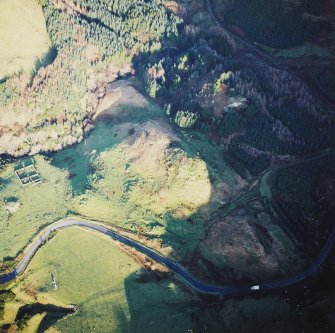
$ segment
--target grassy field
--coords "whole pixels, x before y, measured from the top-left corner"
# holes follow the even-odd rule
[[[41,9],[35,0],[1,0],[0,5],[0,79],[18,72],[21,70],[28,73],[34,69],[36,61],[44,56],[47,52],[50,46],[50,40],[46,30],[44,17]]]
[[[125,121],[116,124],[108,121],[98,122],[94,131],[84,142],[53,155],[52,164],[62,170],[66,170],[69,175],[73,193],[72,204],[73,210],[88,218],[93,218],[159,237],[170,235],[171,240],[176,236],[187,239],[188,245],[183,245],[182,250],[186,252],[192,251],[202,229],[201,221],[197,219],[193,225],[185,221],[190,217],[197,213],[199,209],[210,201],[212,193],[211,183],[206,163],[202,159],[195,155],[189,143],[177,136],[158,111],[153,109],[146,110],[139,108],[132,114],[127,113]],[[147,119],[150,114],[151,121]]]
[[[0,187],[0,218],[1,216],[0,229],[1,238],[0,247],[0,258],[7,257],[15,257],[20,250],[25,246],[42,226],[49,224],[65,216],[68,209],[67,202],[69,187],[66,174],[54,167],[42,156],[36,156],[35,159],[37,169],[40,173],[43,180],[42,184],[34,185],[22,186],[18,178],[14,172],[14,164],[8,164],[4,170],[0,171],[1,182]]]
[[[323,48],[315,44],[307,43],[305,43],[299,46],[287,49],[280,50],[275,53],[275,57],[280,57],[295,58],[311,56],[326,57],[332,58],[333,57],[331,53],[325,48]]]
[[[110,239],[91,232],[76,228],[59,232],[56,237],[39,251],[28,267],[28,273],[22,283],[15,290],[19,296],[28,287],[31,293],[37,291],[37,302],[61,304],[75,304],[79,307],[79,311],[76,315],[67,317],[61,320],[55,325],[57,329],[63,332],[74,332],[95,330],[97,332],[142,332],[147,329],[151,332],[168,332],[172,330],[176,332],[186,332],[188,328],[192,328],[191,316],[180,311],[181,307],[191,301],[192,297],[185,294],[170,278],[159,282],[139,282],[139,275],[146,274],[137,262],[130,257],[121,252],[119,247]],[[41,321],[40,328],[46,329],[50,326],[46,320],[42,320],[43,316],[38,316]],[[55,276],[58,286],[57,291],[52,287],[51,273]],[[36,327],[36,321],[32,324]]]

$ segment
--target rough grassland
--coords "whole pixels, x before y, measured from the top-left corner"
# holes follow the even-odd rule
[[[29,73],[34,67],[37,60],[45,55],[50,45],[50,40],[46,30],[44,17],[41,9],[35,0],[0,0],[0,79],[18,72],[22,70]]]
[[[170,252],[171,247],[177,257],[182,258],[192,253],[205,227],[204,222],[217,207],[233,193],[240,191],[244,184],[225,163],[214,146],[210,144],[205,136],[197,136],[176,130],[164,119],[162,111],[126,82],[118,82],[113,91],[117,91],[117,98],[105,102],[95,122],[95,128],[84,141],[54,154],[48,159],[39,155],[35,156],[37,169],[41,174],[44,183],[34,186],[30,185],[23,188],[13,171],[14,164],[8,165],[0,174],[0,213],[1,219],[0,232],[4,237],[0,247],[0,258],[13,257],[26,245],[41,227],[67,215],[68,212],[75,213],[87,218],[99,220],[150,235],[163,241],[163,248]],[[10,206],[10,201],[14,201],[14,210]]]
[[[43,183],[36,186],[30,185],[23,188],[13,171],[14,164],[7,165],[0,175],[2,179],[0,186],[0,210],[1,218],[0,232],[5,236],[0,248],[0,259],[8,256],[15,257],[18,251],[26,245],[40,227],[65,216],[68,211],[76,212],[85,217],[102,220],[108,223],[151,234],[156,237],[168,236],[170,242],[177,238],[182,240],[186,236],[188,244],[183,244],[181,251],[191,252],[203,229],[203,223],[196,215],[200,208],[208,204],[213,194],[211,178],[206,163],[197,155],[188,140],[176,134],[155,105],[147,103],[146,107],[136,107],[132,104],[117,108],[118,121],[110,120],[111,115],[107,114],[104,119],[97,119],[95,128],[84,141],[65,150],[54,154],[50,160],[36,154],[36,166],[43,179]],[[9,211],[8,205],[10,201],[15,201],[14,210]],[[220,176],[213,177],[217,183]],[[192,216],[193,222],[186,222]]]
[[[38,291],[38,301],[45,302],[53,302],[57,304],[75,304],[79,307],[79,311],[76,315],[67,317],[57,322],[56,327],[63,332],[77,332],[90,329],[99,332],[144,332],[146,326],[152,332],[186,332],[190,325],[190,316],[185,315],[179,308],[180,304],[191,300],[169,279],[158,282],[150,282],[142,283],[138,282],[139,274],[145,274],[138,263],[128,256],[120,251],[119,247],[109,238],[78,228],[58,232],[56,237],[39,251],[28,267],[28,273],[21,286],[21,290],[28,285],[30,292],[34,290]],[[57,291],[52,287],[51,273],[55,276],[58,286]]]
[[[325,48],[323,48],[315,44],[307,43],[305,43],[299,46],[287,49],[280,50],[274,55],[277,57],[282,57],[295,58],[311,56],[326,57],[333,57],[331,53]]]
[[[86,217],[101,220],[131,229],[161,237],[168,232],[175,231],[179,237],[183,237],[182,232],[188,235],[189,246],[182,247],[184,251],[192,250],[201,230],[201,222],[193,224],[184,222],[188,217],[197,212],[202,205],[206,205],[209,201],[211,196],[211,186],[206,165],[200,158],[188,154],[187,149],[165,121],[159,119],[140,123],[131,121],[111,126],[106,123],[97,125],[95,131],[88,137],[86,141],[54,155],[53,164],[58,167],[68,171],[73,192],[73,210]]]

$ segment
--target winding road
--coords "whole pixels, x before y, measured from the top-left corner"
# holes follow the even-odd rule
[[[304,271],[290,277],[253,285],[237,286],[218,286],[207,284],[197,280],[182,266],[176,262],[139,243],[104,226],[91,221],[86,221],[72,218],[68,218],[57,221],[44,229],[28,248],[23,257],[12,272],[5,275],[0,276],[0,284],[11,281],[24,272],[28,264],[44,241],[57,230],[77,226],[93,230],[111,237],[113,239],[131,247],[144,254],[156,261],[163,264],[180,277],[182,281],[198,292],[222,296],[247,293],[259,290],[271,290],[284,288],[299,282],[314,274],[324,261],[329,253],[335,241],[335,228],[334,228],[319,255],[310,267]]]

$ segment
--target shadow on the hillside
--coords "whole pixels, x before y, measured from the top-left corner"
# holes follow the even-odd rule
[[[37,333],[41,333],[45,331],[59,320],[64,317],[75,312],[75,308],[65,308],[56,306],[52,304],[44,304],[36,303],[34,304],[30,304],[20,307],[18,312],[15,318],[15,322],[19,328],[24,329],[27,321],[35,315],[40,314],[46,313],[41,322],[38,328]]]
[[[32,79],[40,69],[46,67],[52,63],[53,63],[56,58],[58,53],[56,47],[52,46],[48,49],[48,50],[43,56],[39,58],[35,61],[32,73]]]
[[[208,307],[203,300],[191,292],[184,286],[174,279],[167,273],[153,272],[149,274],[142,268],[140,271],[125,278],[125,287],[130,319],[127,330],[123,331],[128,333],[137,332],[164,333],[173,332],[177,333],[190,332],[203,332],[208,331],[214,333],[222,332],[223,327],[213,314],[208,311]]]

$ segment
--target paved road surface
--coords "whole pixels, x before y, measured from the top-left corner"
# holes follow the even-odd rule
[[[93,230],[109,236],[113,239],[131,247],[144,254],[156,261],[167,266],[172,271],[178,275],[182,280],[194,289],[202,293],[221,295],[229,295],[246,293],[257,290],[268,290],[284,288],[297,283],[305,279],[316,272],[328,255],[335,241],[335,228],[331,233],[321,252],[313,264],[304,271],[291,277],[258,284],[259,285],[233,286],[218,286],[206,284],[199,281],[192,277],[184,267],[172,260],[167,258],[153,250],[133,240],[94,222],[75,219],[62,219],[45,228],[29,247],[21,260],[13,271],[5,275],[0,276],[0,283],[5,283],[14,279],[19,275],[23,273],[29,262],[42,244],[48,237],[51,233],[57,230],[70,227],[77,226]]]

